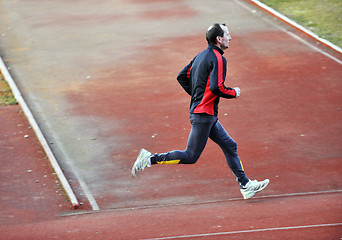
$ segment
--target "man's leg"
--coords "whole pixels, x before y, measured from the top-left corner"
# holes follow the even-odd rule
[[[242,163],[238,155],[237,150],[237,145],[235,141],[231,138],[227,132],[220,123],[218,120],[213,126],[210,133],[210,139],[212,140],[220,146],[224,153],[228,165],[236,177],[238,182],[239,182],[240,186],[243,186],[247,184],[249,180],[246,176],[245,172],[244,171]]]
[[[237,145],[235,141],[231,138],[219,122],[218,120],[213,126],[210,134],[210,138],[216,143],[220,146],[224,153],[228,164],[231,169],[236,177],[240,185],[240,189],[242,196],[243,194],[244,199],[248,199],[252,197],[257,193],[261,191],[266,188],[269,183],[269,179],[265,179],[264,181],[259,181],[255,180],[251,181],[246,177],[243,167],[237,152]]]
[[[152,165],[157,164],[192,164],[196,163],[202,152],[208,140],[212,125],[217,121],[217,117],[212,116],[204,114],[191,114],[190,119],[192,127],[188,140],[187,147],[185,151],[180,151],[178,150],[164,153],[160,153],[152,154],[144,149],[141,150],[133,166],[131,171],[132,177],[136,177],[137,173]]]
[[[151,156],[151,164],[192,164],[196,163],[201,154],[205,147],[211,130],[212,125],[216,122],[217,118],[215,117],[203,114],[191,114],[190,119],[192,126],[191,132],[190,132],[186,149],[185,151],[180,151],[178,150],[165,153],[155,154]]]

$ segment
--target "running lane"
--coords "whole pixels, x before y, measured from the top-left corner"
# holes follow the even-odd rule
[[[228,60],[228,85],[241,87],[241,98],[233,100],[221,100],[219,120],[238,143],[240,156],[248,176],[253,179],[270,178],[271,184],[261,195],[290,196],[294,193],[321,192],[329,191],[338,195],[341,187],[342,128],[341,124],[342,64],[319,51],[324,51],[340,59],[342,57],[319,45],[301,33],[269,16],[247,1],[140,1],[136,0],[111,2],[103,1],[21,1],[0,1],[1,53],[19,87],[41,126],[49,142],[80,200],[84,203],[80,210],[98,209],[102,210],[154,206],[166,206],[218,201],[241,198],[240,192],[219,148],[210,142],[196,165],[190,166],[159,166],[148,169],[133,180],[130,176],[130,169],[141,146],[155,153],[185,148],[190,128],[188,116],[189,97],[176,82],[176,75],[197,53],[206,47],[204,32],[212,22],[226,22],[233,38],[229,50],[224,54]],[[250,216],[242,201],[237,203],[247,220]],[[336,198],[332,198],[335,204],[342,203]],[[292,205],[288,203],[284,208],[291,209]],[[323,223],[314,220],[312,224]]]

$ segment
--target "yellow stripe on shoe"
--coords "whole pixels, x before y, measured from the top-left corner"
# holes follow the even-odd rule
[[[157,161],[157,164],[164,164],[171,165],[175,165],[179,164],[180,160],[179,158],[179,160],[175,160],[163,161]]]

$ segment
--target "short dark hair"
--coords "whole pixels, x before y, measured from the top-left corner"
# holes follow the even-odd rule
[[[208,29],[206,33],[206,39],[209,45],[215,45],[217,44],[216,40],[217,36],[219,36],[223,37],[224,33],[224,32],[221,27],[221,25],[226,26],[224,22],[223,24],[217,23],[213,23]]]

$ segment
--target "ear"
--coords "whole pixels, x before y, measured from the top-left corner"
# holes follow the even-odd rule
[[[217,36],[216,39],[217,43],[220,44],[222,43],[222,37],[221,36]]]

